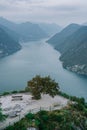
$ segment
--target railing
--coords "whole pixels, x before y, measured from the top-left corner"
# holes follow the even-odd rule
[[[61,106],[63,105],[59,106],[54,107],[56,106],[44,107],[36,108],[28,110],[26,111],[28,112],[23,113],[19,113],[21,114],[16,117],[12,118],[7,118],[7,120],[2,122],[0,122],[0,130],[3,130],[7,127],[11,125],[15,125],[13,124],[19,121],[23,118],[24,118],[26,114],[31,113],[37,113],[38,111],[45,110],[50,111],[54,110],[59,109],[64,106]]]

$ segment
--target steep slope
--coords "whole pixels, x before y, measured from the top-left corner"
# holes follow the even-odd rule
[[[10,37],[1,27],[0,30],[0,58],[11,54],[21,49],[21,45]]]
[[[13,29],[17,28],[17,24],[6,19],[2,17],[0,17],[0,24],[12,30],[15,30]]]
[[[48,41],[49,42],[61,53],[60,60],[62,61],[63,67],[75,72],[81,74],[87,75],[87,26],[81,26],[76,24],[72,24],[68,26],[59,33],[57,34]]]
[[[11,37],[13,37],[11,38],[18,42],[20,41],[20,35],[14,31],[0,24],[0,28],[1,28]]]
[[[63,29],[60,33],[55,34],[52,38],[50,38],[47,42],[54,46],[58,51],[60,51],[60,47],[63,43],[65,39],[66,41],[66,38],[70,36],[72,34],[81,27],[77,24],[71,24],[69,25]]]
[[[63,66],[66,68],[81,74],[87,74],[87,26],[84,26],[79,29],[67,39],[66,40],[64,44],[64,45],[61,50],[62,50],[62,54],[60,58],[61,61],[63,61]]]
[[[46,32],[45,34],[45,30],[44,32],[43,29],[40,28],[38,24],[34,24],[29,22],[18,24],[12,22],[2,17],[0,17],[0,24],[4,26],[13,31],[15,31],[16,34],[18,34],[18,40],[26,41],[37,40],[44,38],[48,36]]]

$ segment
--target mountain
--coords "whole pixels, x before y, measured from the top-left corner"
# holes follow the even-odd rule
[[[64,68],[68,69],[77,73],[87,75],[87,59],[86,61],[87,57],[87,26],[82,26],[75,24],[71,24],[65,28],[59,33],[58,33],[55,35],[50,39],[47,41],[50,42],[61,54],[60,59],[62,62]]]
[[[18,24],[18,27],[14,29],[17,33],[21,35],[21,38],[23,38],[23,40],[28,41],[38,40],[44,38],[48,36],[46,32],[45,34],[45,31],[44,31],[40,28],[38,24],[34,24],[29,22],[24,23]]]
[[[12,30],[15,30],[13,29],[17,28],[17,24],[6,19],[2,17],[0,17],[0,24]]]
[[[12,40],[12,36],[11,38],[6,31],[1,28],[0,29],[0,58],[11,54],[21,49],[21,45],[16,41],[13,39]]]
[[[12,39],[13,39],[18,42],[19,42],[19,36],[20,38],[19,34],[12,30],[2,25],[0,25],[0,29],[1,27],[8,35],[12,37]]]
[[[58,25],[54,23],[39,23],[39,26],[50,36],[51,36],[57,33],[58,31],[59,33],[62,29],[63,28]]]
[[[58,49],[60,51],[59,47],[61,46],[65,39],[75,32],[75,31],[79,29],[81,27],[77,24],[71,24],[69,25],[62,30],[61,32],[57,33],[47,41],[49,43],[55,47],[57,48],[55,49]]]
[[[66,40],[65,44],[64,42],[63,52],[60,58],[60,60],[63,62],[63,66],[68,69],[78,73],[81,74],[86,74],[87,76],[87,26],[84,26],[80,28],[73,34],[67,39]]]
[[[31,23],[29,22],[18,24],[12,22],[2,17],[0,17],[0,24],[9,29],[10,29],[10,30],[15,32],[15,34],[18,34],[18,40],[27,41],[39,40],[43,38],[46,38],[48,36],[46,32],[42,29],[40,28],[38,24]]]
[[[15,23],[8,20],[2,17],[0,17],[0,28],[4,29],[8,34],[10,36],[15,40],[18,41],[20,40],[20,34],[19,34],[14,30],[17,28],[17,24],[15,24]]]

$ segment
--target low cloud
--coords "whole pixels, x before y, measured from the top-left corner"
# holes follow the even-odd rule
[[[41,22],[55,22],[61,24],[66,24],[72,21],[73,22],[77,22],[79,23],[84,22],[86,21],[87,7],[87,1],[85,0],[81,1],[83,0],[60,0],[62,1],[54,0],[0,0],[0,15],[14,21],[20,22],[24,21],[28,20],[26,21]],[[63,20],[64,19],[66,20]]]

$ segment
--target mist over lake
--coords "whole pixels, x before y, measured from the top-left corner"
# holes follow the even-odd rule
[[[16,53],[14,53],[14,54],[1,59],[0,60],[0,92],[25,89],[24,88],[27,86],[27,81],[31,80],[35,75],[40,75],[45,76],[49,75],[58,82],[61,90],[71,95],[79,96],[80,97],[85,97],[83,98],[87,99],[87,77],[81,76],[64,69],[62,66],[62,64],[59,60],[60,53],[53,48],[52,46],[45,42],[46,38],[45,40],[37,41],[32,42],[22,43],[22,49]]]

